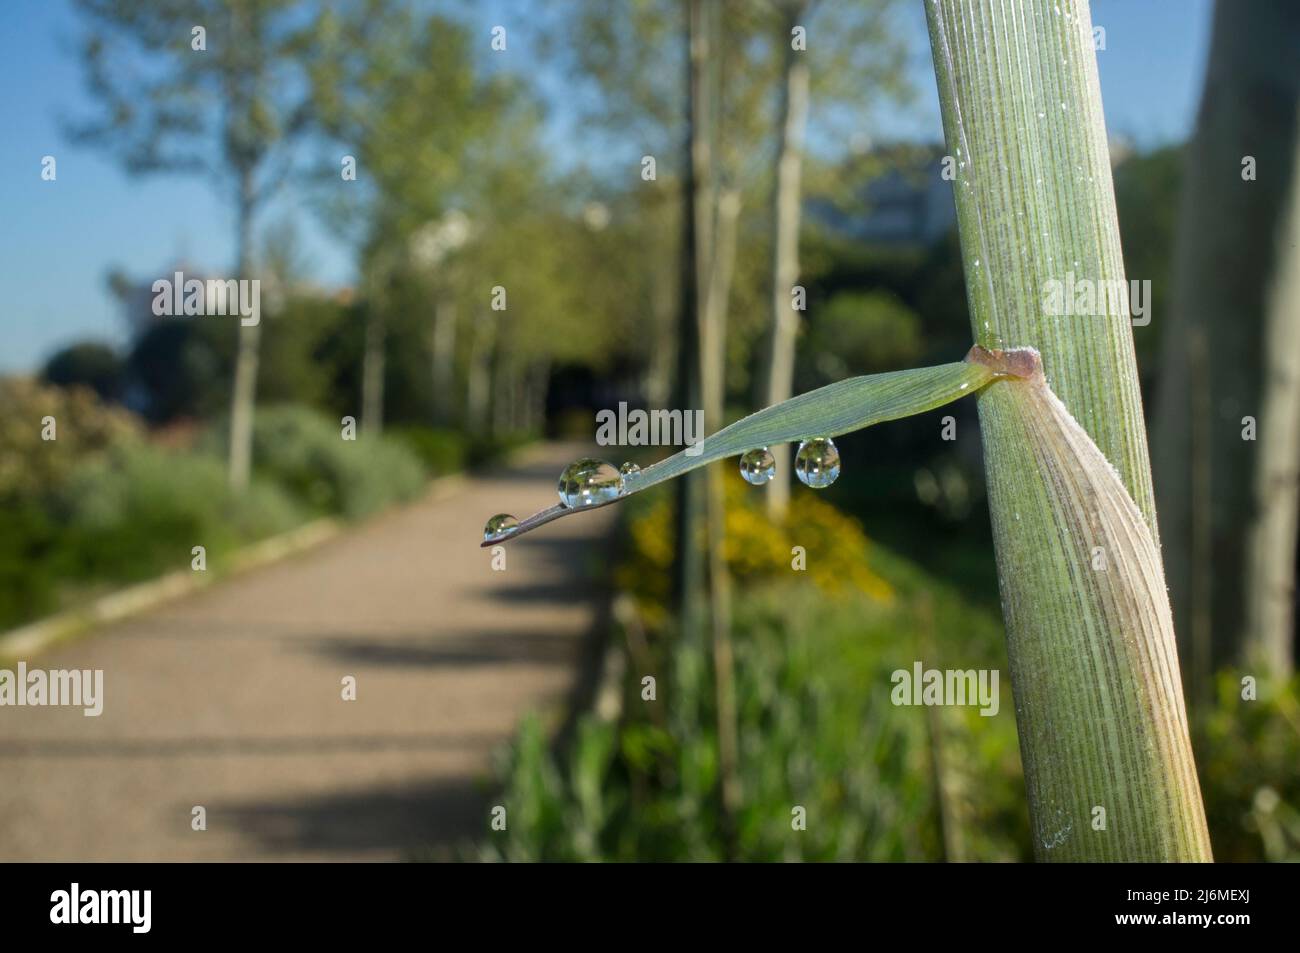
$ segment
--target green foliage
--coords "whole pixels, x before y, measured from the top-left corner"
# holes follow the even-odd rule
[[[30,501],[11,498],[0,505],[0,630],[14,623],[38,616],[56,607],[58,594],[56,577],[50,565],[51,555],[58,543],[57,529],[45,508]]]
[[[989,388],[980,399],[980,420],[1010,664],[1017,683],[1017,708],[1028,797],[1040,859],[1206,861],[1212,854],[1186,723],[1181,686],[1157,675],[1176,667],[1176,648],[1155,524],[1155,508],[1131,322],[1118,302],[1064,332],[1060,322],[1042,311],[1041,293],[1047,282],[1073,274],[1122,276],[1123,264],[1088,7],[1082,4],[1068,29],[1057,29],[1060,9],[1048,0],[1025,0],[1023,17],[1008,24],[987,6],[935,0],[926,9],[947,146],[958,161],[954,186],[973,336],[985,347],[1035,347],[1052,392],[1014,382]],[[1111,825],[1109,838],[1086,837],[1092,804],[1123,805],[1127,821]],[[1089,571],[1083,558],[1086,532],[1115,556],[1110,574]],[[1070,169],[1071,175],[1044,176],[1047,165]]]
[[[990,719],[969,711],[896,707],[890,703],[890,674],[919,657],[907,629],[924,624],[912,601],[892,609],[865,599],[827,600],[807,587],[748,589],[737,602],[734,628],[743,804],[737,818],[737,860],[938,860],[946,856],[939,816],[929,714],[936,714],[943,745],[943,779],[950,793],[949,841],[966,856],[988,860],[1024,859],[1028,852],[1009,688],[1004,686],[1003,713]],[[564,761],[553,759],[537,722],[527,723],[501,766],[510,827],[487,836],[480,856],[513,860],[718,860],[727,856],[716,798],[717,750],[709,653],[676,640],[661,665],[657,701],[641,701],[639,667],[627,690],[626,717],[618,725],[586,716]],[[959,626],[979,655],[996,653],[1001,630],[989,614],[972,610],[938,586],[937,620]],[[901,584],[933,582],[899,563]],[[806,831],[791,826],[796,806],[805,811]]]
[[[1197,751],[1216,861],[1300,861],[1300,702],[1300,677],[1283,683],[1259,685],[1257,699],[1243,700],[1243,672],[1225,671],[1218,675],[1216,704],[1202,726]]]
[[[886,605],[893,602],[895,589],[871,567],[871,545],[858,521],[810,493],[795,494],[785,523],[775,524],[766,513],[762,496],[737,479],[725,483],[726,510],[723,553],[730,576],[743,585],[768,584],[789,576],[794,545],[817,555],[806,568],[808,580],[826,597],[835,598],[854,591]],[[652,494],[629,501],[631,516],[628,522],[630,549],[625,559],[614,570],[613,579],[620,588],[637,599],[640,612],[649,624],[657,626],[667,622],[666,607],[671,604],[670,575],[677,551],[672,499],[665,494]]]
[[[289,298],[282,307],[262,318],[262,336],[259,361],[258,399],[261,404],[297,403],[323,412],[337,412],[339,416],[350,411],[348,396],[356,393],[351,364],[359,358],[359,352],[342,357],[337,353],[350,334],[359,337],[355,310],[330,299],[315,295],[298,294]]]
[[[464,469],[469,459],[471,442],[465,435],[452,429],[415,426],[406,426],[398,428],[389,428],[385,434],[399,441],[412,451],[431,474],[442,475],[457,472]]]
[[[806,510],[792,511],[809,558],[809,572],[792,583],[787,531],[766,522],[753,493],[728,495],[728,564],[737,581],[733,623],[742,805],[736,819],[735,857],[742,860],[1025,859],[1029,842],[1009,684],[1002,682],[1000,715],[983,718],[975,709],[895,707],[891,702],[891,674],[921,659],[927,668],[1005,668],[1001,631],[994,609],[973,603],[911,563],[869,544],[858,523],[809,495]],[[616,723],[585,715],[565,752],[554,754],[538,721],[528,721],[498,766],[510,823],[506,832],[490,832],[477,849],[482,858],[518,860],[712,860],[729,856],[717,799],[718,755],[711,651],[678,637],[672,619],[643,611],[664,601],[654,586],[671,554],[671,515],[656,496],[630,502],[630,550],[614,580],[638,594],[649,638],[629,637],[623,717]],[[642,700],[641,677],[656,674],[657,700]],[[812,572],[817,565],[835,566],[843,586]],[[804,808],[807,830],[792,829],[794,807]],[[946,791],[943,825],[937,790]]]
[[[204,545],[211,563],[238,546],[288,529],[302,520],[302,511],[282,489],[264,481],[254,482],[242,496],[229,490],[224,464],[216,457],[143,445],[121,448],[75,469],[60,494],[56,508],[60,521],[56,566],[64,577],[76,580],[133,581],[187,565],[193,545]]]
[[[50,384],[66,387],[75,386],[89,387],[103,400],[117,400],[121,395],[123,387],[124,365],[121,356],[110,346],[94,341],[87,341],[73,344],[58,351],[47,361],[42,374],[43,379]]]
[[[302,407],[269,408],[258,416],[255,438],[258,469],[251,487],[241,495],[229,490],[223,452],[226,428],[218,422],[194,449],[168,449],[146,442],[132,414],[99,404],[90,390],[44,387],[28,380],[0,380],[0,395],[13,410],[0,427],[0,629],[38,617],[103,586],[146,579],[188,565],[192,546],[204,545],[210,566],[218,566],[231,551],[299,524],[317,512],[359,517],[418,495],[425,486],[426,467],[408,442],[389,438],[343,441],[339,426]],[[429,458],[450,469],[459,468],[468,453],[463,437],[430,431],[415,439]],[[41,441],[41,419],[48,414],[57,420],[57,440]]]
[[[357,440],[342,440],[341,425],[305,408],[289,406],[259,408],[253,435],[254,472],[276,482],[317,512],[340,514],[349,518],[362,517],[390,505],[417,497],[425,485],[426,471],[415,453],[402,443],[393,439],[359,436]],[[227,429],[218,423],[207,436],[206,445],[223,453]]]
[[[292,74],[295,56],[314,42],[315,11],[294,0],[201,0],[186,4],[146,4],[116,0],[76,0],[75,6],[85,29],[78,40],[87,82],[98,108],[97,114],[75,126],[79,139],[111,149],[130,172],[212,172],[217,154],[224,173],[253,174],[272,153],[305,129],[300,77]],[[151,70],[121,69],[120,65],[140,46],[149,51]],[[197,25],[205,26],[205,50],[196,53],[191,31]]]
[[[1170,313],[1176,222],[1182,178],[1183,149],[1171,146],[1127,158],[1116,167],[1114,174],[1115,195],[1126,274],[1129,280],[1150,281],[1149,324],[1133,329],[1139,368],[1158,367],[1159,339]]]
[[[920,319],[917,314],[888,292],[872,291],[839,293],[812,315],[806,351],[811,354],[820,376],[826,380],[838,380],[855,373],[867,373],[914,364],[920,359],[923,350]]]
[[[126,365],[128,377],[141,402],[138,408],[152,423],[162,423],[219,412],[228,399],[229,368],[233,365],[234,338],[232,333],[213,322],[180,318],[153,322],[136,338],[128,355]]]
[[[139,440],[140,429],[135,418],[125,411],[103,405],[90,390],[83,388],[66,389],[46,386],[24,378],[0,379],[0,406],[5,409],[0,421],[0,509],[17,499],[34,499],[62,483],[74,466],[114,445]],[[53,419],[56,439],[46,441],[42,436],[47,416]]]

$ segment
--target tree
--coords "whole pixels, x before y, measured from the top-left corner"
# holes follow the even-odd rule
[[[370,7],[358,7],[348,17],[326,14],[319,31],[326,39],[312,72],[314,94],[323,129],[356,160],[357,181],[340,184],[337,168],[327,171],[334,184],[322,196],[326,217],[359,246],[367,323],[362,379],[362,422],[374,430],[382,425],[387,339],[417,285],[424,294],[420,351],[430,353],[424,367],[433,373],[431,418],[447,421],[456,342],[469,338],[466,409],[475,428],[504,423],[515,386],[512,374],[529,372],[536,356],[526,345],[537,326],[555,333],[557,322],[573,321],[573,310],[546,314],[538,297],[556,286],[557,270],[547,262],[558,253],[556,236],[538,236],[535,223],[557,211],[545,196],[547,163],[538,145],[538,109],[525,84],[508,73],[479,71],[474,36],[458,21],[397,6],[378,18]],[[491,310],[488,292],[496,286],[506,289],[506,312]],[[528,326],[510,319],[517,306],[537,312]],[[573,334],[551,338],[549,350],[563,350]],[[495,396],[503,397],[499,414],[488,406]],[[514,334],[497,333],[505,323],[516,325]],[[469,324],[467,336],[459,333],[460,323]]]
[[[1163,332],[1163,363],[1155,433],[1156,476],[1176,623],[1190,638],[1189,686],[1198,697],[1209,695],[1211,668],[1226,662],[1246,663],[1283,678],[1293,667],[1295,563],[1300,452],[1300,295],[1300,141],[1297,112],[1300,101],[1300,7],[1265,3],[1243,18],[1233,4],[1218,3],[1197,129],[1187,151],[1174,266],[1174,308]]]
[[[258,213],[281,186],[292,164],[295,142],[309,130],[309,105],[303,93],[302,63],[315,42],[301,4],[288,0],[196,0],[192,3],[154,3],[147,0],[75,0],[86,24],[81,49],[90,92],[99,105],[99,115],[73,129],[78,139],[101,146],[117,156],[132,175],[168,172],[209,175],[234,209],[235,274],[243,280],[253,273],[253,233]],[[258,371],[260,324],[240,323],[231,394],[229,480],[236,491],[245,488],[249,479],[253,417]],[[147,68],[135,69],[146,58]]]
[[[769,322],[756,391],[760,407],[781,402],[793,394],[796,338],[799,328],[799,310],[793,299],[799,275],[799,237],[803,194],[802,179],[805,137],[811,98],[830,116],[839,111],[861,114],[872,101],[903,94],[902,46],[887,21],[896,4],[889,0],[875,0],[866,4],[822,4],[815,0],[772,0],[774,15],[767,29],[772,37],[769,58],[779,61],[772,173],[771,260],[769,287]],[[768,486],[767,506],[774,517],[783,518],[788,508],[791,472],[789,446],[774,447],[778,476]]]
[[[47,361],[42,376],[49,383],[61,386],[86,386],[93,390],[103,401],[118,401],[122,395],[123,361],[119,354],[110,346],[97,342],[86,341],[74,344],[60,350]]]

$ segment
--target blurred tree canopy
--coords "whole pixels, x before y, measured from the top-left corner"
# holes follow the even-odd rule
[[[73,344],[58,351],[46,363],[41,376],[49,383],[65,387],[80,385],[90,387],[103,401],[117,401],[122,395],[124,369],[121,357],[111,346],[98,342],[88,341]]]

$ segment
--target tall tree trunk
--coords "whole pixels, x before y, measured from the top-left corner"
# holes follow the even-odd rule
[[[550,376],[550,362],[546,359],[538,359],[530,368],[528,377],[526,431],[534,434],[540,431],[544,423],[548,387]]]
[[[514,362],[508,348],[503,344],[499,345],[492,366],[492,387],[491,433],[495,437],[502,437],[508,433],[512,425],[515,395],[515,384]]]
[[[456,328],[456,314],[454,305],[449,296],[439,296],[435,302],[433,327],[431,338],[432,389],[434,397],[433,418],[434,423],[441,426],[448,426],[454,418],[455,389],[454,384],[454,367]]]
[[[686,19],[686,150],[682,188],[681,298],[678,331],[676,378],[674,404],[685,413],[701,406],[699,319],[701,312],[701,249],[709,248],[708,206],[708,140],[709,118],[703,89],[705,64],[709,53],[703,26],[703,0],[684,0]],[[675,520],[677,557],[674,563],[674,601],[684,638],[692,640],[696,631],[702,588],[703,555],[697,533],[702,509],[702,474],[691,473],[678,483]]]
[[[1162,332],[1163,362],[1154,438],[1157,480],[1175,625],[1192,634],[1188,689],[1199,699],[1209,696],[1211,668],[1227,662],[1248,662],[1283,676],[1291,671],[1300,413],[1300,335],[1296,320],[1299,255],[1296,249],[1297,108],[1300,103],[1300,6],[1262,3],[1242,17],[1238,4],[1217,4],[1204,91],[1195,134],[1187,153],[1175,259],[1175,309]],[[1258,439],[1244,439],[1247,417],[1255,420]]]
[[[243,493],[249,482],[251,469],[253,426],[259,359],[261,327],[260,320],[255,324],[240,323],[231,400],[228,478],[231,489]],[[254,206],[252,170],[243,170],[240,175],[237,214],[237,280],[251,279],[252,239]]]
[[[741,206],[740,191],[734,187],[726,186],[718,190],[713,232],[714,245],[707,268],[707,283],[700,330],[703,372],[703,407],[706,432],[714,432],[724,426],[727,317],[736,256],[738,219]]]
[[[1293,670],[1294,614],[1297,527],[1297,505],[1300,501],[1300,191],[1293,184],[1300,181],[1300,166],[1293,166],[1291,194],[1275,244],[1278,261],[1266,304],[1264,338],[1265,368],[1259,419],[1258,458],[1253,489],[1255,512],[1247,535],[1245,663],[1278,677],[1289,677]]]
[[[466,415],[467,424],[471,433],[478,435],[485,433],[489,425],[492,355],[495,342],[495,316],[486,312],[475,321],[467,378]]]
[[[372,296],[366,328],[363,358],[362,387],[362,412],[361,425],[364,432],[376,436],[382,433],[383,419],[386,332],[386,303],[377,296]]]
[[[648,406],[657,408],[666,407],[672,395],[671,390],[676,329],[675,320],[677,308],[675,302],[680,295],[675,286],[677,278],[672,273],[655,276],[649,289],[653,319],[653,339],[642,386]],[[671,272],[670,268],[665,267],[662,271]]]
[[[731,636],[730,579],[725,552],[725,480],[729,475],[719,466],[707,468],[707,537],[710,590],[710,607],[719,747],[719,779],[725,842],[732,857],[737,852],[735,823],[741,800],[738,759],[739,751],[733,650]],[[703,356],[703,408],[706,432],[714,433],[724,425],[727,312],[735,259],[737,223],[740,207],[740,193],[734,188],[719,189],[712,261],[701,332]]]
[[[796,338],[799,326],[799,314],[793,306],[792,291],[799,274],[798,244],[801,214],[801,180],[804,139],[809,96],[809,71],[802,52],[794,49],[788,37],[806,10],[806,4],[798,3],[790,7],[784,34],[787,42],[784,58],[778,116],[779,143],[775,159],[773,195],[773,243],[771,269],[770,321],[764,367],[759,379],[759,406],[773,405],[792,397]],[[767,492],[768,513],[775,519],[784,519],[789,505],[791,478],[791,451],[788,443],[771,448],[776,461],[776,476],[769,484]]]
[[[701,403],[706,433],[721,429],[725,412],[726,324],[735,259],[737,222],[740,209],[740,190],[728,185],[719,185],[716,117],[722,114],[722,4],[705,4],[701,26],[704,35],[705,73],[698,83],[703,115],[710,117],[700,140],[710,147],[700,158],[707,171],[708,188],[704,190],[703,215],[707,217],[706,242],[697,249],[697,280],[702,291],[702,305],[698,311],[701,358]],[[740,793],[733,648],[731,640],[730,579],[725,556],[725,501],[724,472],[714,466],[706,471],[706,540],[709,581],[709,615],[713,661],[719,764],[719,795],[724,842],[729,859],[737,854],[736,818],[740,805]]]

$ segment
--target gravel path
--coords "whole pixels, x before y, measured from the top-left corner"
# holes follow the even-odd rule
[[[560,711],[575,683],[602,601],[583,576],[604,554],[613,508],[558,522],[506,548],[506,571],[492,571],[490,551],[477,548],[485,517],[504,509],[521,517],[554,501],[554,476],[584,448],[553,444],[538,447],[493,475],[441,488],[427,500],[374,520],[304,555],[218,584],[209,589],[27,661],[30,669],[103,669],[105,709],[97,719],[68,708],[0,707],[0,860],[270,860],[401,859],[420,846],[443,852],[486,829],[490,804],[486,781],[492,753],[528,710]],[[342,678],[356,676],[357,699],[342,700]],[[191,830],[192,809],[205,807],[207,830]]]

